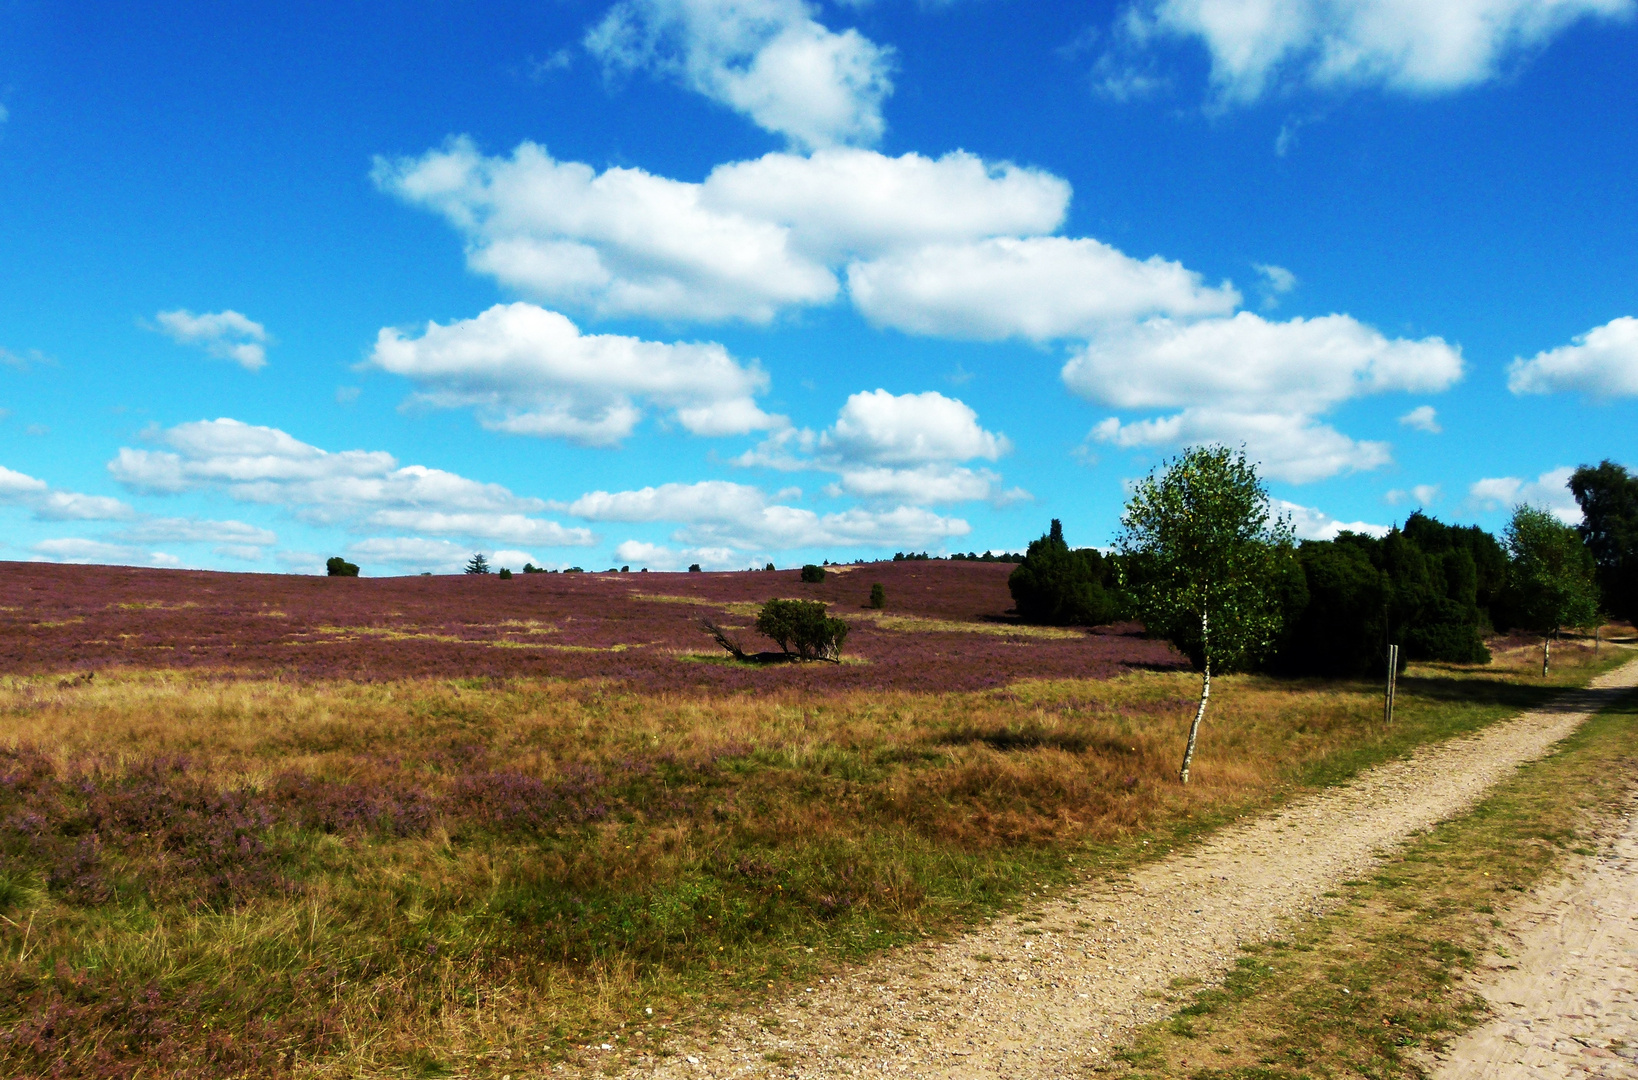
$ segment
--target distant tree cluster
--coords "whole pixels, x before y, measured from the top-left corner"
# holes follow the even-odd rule
[[[360,569],[358,565],[347,561],[341,557],[337,556],[328,559],[326,563],[327,576],[336,577],[359,577]]]
[[[1020,563],[1025,558],[1024,554],[987,552],[980,554],[971,552],[964,554],[957,552],[946,557],[951,561],[964,561],[1012,563]],[[931,555],[926,552],[914,553],[896,552],[893,557],[893,561],[936,561],[944,557]]]
[[[964,555],[958,552],[951,554],[948,558],[952,561],[972,561],[990,563],[1021,563],[1026,556],[1022,553],[1000,553],[987,551],[981,554],[969,552]]]
[[[1007,581],[1019,617],[1025,622],[1065,626],[1074,625],[1093,626],[1109,622],[1115,617],[1115,601],[1105,587],[1113,583],[1113,568],[1096,549],[1070,549],[1065,541],[1061,521],[1053,518],[1047,534],[1032,542]]]
[[[1477,527],[1449,526],[1417,511],[1383,539],[1346,532],[1329,541],[1304,541],[1296,551],[1298,573],[1289,573],[1278,583],[1284,628],[1270,667],[1285,674],[1360,676],[1382,672],[1388,644],[1399,644],[1402,663],[1417,659],[1480,664],[1491,659],[1483,635],[1512,625],[1508,554],[1493,536]]]
[[[1631,622],[1638,622],[1638,478],[1625,468],[1606,459],[1597,466],[1582,466],[1573,473],[1568,485],[1583,513],[1583,521],[1577,531],[1594,561],[1603,609],[1614,617]]]

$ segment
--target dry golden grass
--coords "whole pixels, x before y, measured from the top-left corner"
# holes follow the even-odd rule
[[[62,1059],[70,1073],[118,1075],[137,1061],[166,1059],[171,1074],[213,1075],[213,1037],[234,1037],[239,1071],[380,1073],[447,1065],[484,1076],[592,1041],[654,1042],[675,1026],[898,942],[956,930],[1046,881],[1131,862],[1138,834],[1176,842],[1308,784],[1330,781],[1424,741],[1471,729],[1536,702],[1548,690],[1524,660],[1479,671],[1413,668],[1402,680],[1398,722],[1385,730],[1376,686],[1232,676],[1218,682],[1190,787],[1173,778],[1198,685],[1190,675],[1141,672],[1110,681],[1049,681],[965,694],[639,694],[596,683],[460,680],[325,684],[158,673],[99,676],[93,684],[59,690],[53,677],[0,680],[0,748],[42,754],[59,777],[84,776],[97,791],[134,792],[167,808],[181,791],[244,798],[273,816],[263,838],[275,879],[191,902],[193,842],[107,832],[101,847],[109,899],[90,905],[45,882],[52,868],[7,862],[0,894],[0,1027],[27,1034],[54,1015],[57,1043],[0,1043],[0,1070],[22,1076]],[[511,795],[474,803],[484,785],[516,787],[574,810],[507,825]],[[1566,645],[1552,685],[1579,682],[1608,661]],[[137,1028],[125,1001],[151,985],[164,1028]],[[364,820],[322,817],[351,800],[389,807]],[[396,830],[390,808],[413,804],[426,812]],[[180,758],[187,764],[153,786],[154,762]],[[255,1057],[249,1044],[317,1057]]]

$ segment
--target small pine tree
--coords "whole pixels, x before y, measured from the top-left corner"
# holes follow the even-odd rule
[[[879,610],[885,608],[885,589],[881,583],[872,584],[869,603],[871,608]]]
[[[491,571],[487,558],[481,553],[475,553],[466,566],[464,572],[469,575],[488,575]]]

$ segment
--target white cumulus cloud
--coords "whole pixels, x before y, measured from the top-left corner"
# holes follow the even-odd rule
[[[978,458],[994,461],[1012,449],[1006,436],[987,431],[979,425],[977,412],[963,402],[935,392],[894,395],[883,389],[850,395],[832,427],[820,435],[820,448],[836,453],[842,460],[891,465],[910,465],[941,461],[960,461]]]
[[[848,546],[874,548],[897,546],[933,546],[971,531],[968,523],[914,506],[858,507],[826,514],[776,501],[800,492],[784,491],[775,496],[753,486],[721,481],[706,481],[690,484],[674,483],[621,492],[593,491],[561,508],[578,517],[597,522],[667,522],[679,524],[671,539],[688,546],[682,552],[632,539],[615,549],[621,562],[641,562],[661,569],[698,561],[703,565],[742,565],[745,553],[763,554],[801,548]]]
[[[1574,470],[1565,465],[1543,473],[1533,481],[1515,477],[1484,478],[1472,484],[1469,490],[1469,501],[1476,509],[1487,510],[1507,509],[1522,503],[1548,510],[1566,524],[1579,524],[1584,516],[1567,486]]]
[[[746,519],[760,513],[769,503],[768,495],[757,487],[724,481],[704,481],[690,484],[673,483],[620,492],[597,491],[586,494],[562,508],[574,516],[591,521],[644,522],[662,521],[689,522],[709,521],[730,522]]]
[[[256,371],[266,365],[266,346],[269,336],[264,326],[233,310],[211,313],[196,314],[185,309],[158,312],[155,317],[160,330],[179,343],[201,346],[210,356],[231,360],[247,370]]]
[[[1158,319],[1094,341],[1070,359],[1061,372],[1066,385],[1079,395],[1122,410],[1182,409],[1176,414],[1125,423],[1111,416],[1092,430],[1094,439],[1124,447],[1182,446],[1202,442],[1244,443],[1271,476],[1299,483],[1322,479],[1341,472],[1374,469],[1392,460],[1386,443],[1354,440],[1318,419],[1352,397],[1396,391],[1426,392],[1446,389],[1462,376],[1461,351],[1436,337],[1415,341],[1389,338],[1345,315],[1272,322],[1244,310],[1232,317],[1186,324]]]
[[[1158,256],[1140,261],[1094,239],[1057,237],[1001,237],[966,243],[930,244],[849,265],[848,288],[860,311],[874,323],[926,335],[992,340],[1013,337],[1041,340],[1088,336],[1108,327],[1151,315],[1169,315],[1186,318],[1228,314],[1238,305],[1241,296],[1229,285],[1206,287],[1196,273]]]
[[[989,469],[973,469],[959,463],[980,459],[994,462],[1013,448],[1007,436],[982,428],[976,412],[962,401],[932,391],[898,395],[879,389],[852,394],[840,409],[835,424],[822,432],[785,428],[735,460],[737,465],[765,467],[788,471],[817,470],[838,474],[839,479],[825,490],[832,496],[847,494],[879,504],[892,502],[921,505],[989,499],[1010,502],[1028,495],[1021,491],[997,492],[1001,477]]]
[[[674,79],[690,89],[745,116],[764,129],[784,136],[801,147],[876,143],[885,129],[880,107],[892,90],[893,53],[852,29],[836,32],[816,21],[814,6],[801,0],[621,0],[586,36],[584,46],[612,72],[646,70]]]
[[[610,446],[629,435],[642,416],[640,401],[666,410],[685,429],[699,435],[728,435],[781,426],[782,420],[762,412],[753,397],[767,389],[768,379],[756,364],[738,364],[721,345],[710,343],[657,343],[626,336],[584,334],[565,316],[523,302],[493,306],[475,318],[442,325],[430,321],[420,336],[410,337],[393,328],[381,329],[369,362],[380,369],[410,378],[422,387],[417,400],[438,407],[473,407],[486,428],[514,433],[565,438],[587,445]]]
[[[508,156],[485,156],[465,137],[418,157],[376,161],[373,176],[380,189],[444,216],[466,239],[468,266],[534,299],[599,315],[766,322],[787,308],[829,304],[839,293],[838,271],[848,262],[918,245],[1052,232],[1063,220],[1071,193],[1068,183],[1043,171],[987,161],[959,150],[935,159],[913,154],[891,157],[865,150],[838,148],[804,156],[782,153],[719,166],[701,183],[672,180],[630,167],[598,171],[582,163],[557,161],[540,145],[524,141]]]
[[[1400,425],[1425,432],[1435,434],[1441,433],[1443,429],[1437,419],[1436,409],[1430,405],[1421,405],[1398,417]]]
[[[1259,290],[1263,298],[1262,308],[1270,310],[1278,306],[1281,297],[1295,289],[1298,281],[1294,273],[1282,266],[1271,264],[1252,264],[1260,279]]]
[[[1390,446],[1384,442],[1356,440],[1313,418],[1285,413],[1242,413],[1205,408],[1190,408],[1172,416],[1124,423],[1111,416],[1092,428],[1092,439],[1124,449],[1139,448],[1168,449],[1204,444],[1244,445],[1267,476],[1295,483],[1308,483],[1353,471],[1368,471],[1388,464],[1392,459]]]
[[[943,464],[930,464],[911,468],[892,468],[875,466],[851,467],[843,470],[838,480],[825,488],[825,493],[833,497],[846,495],[872,502],[891,502],[917,504],[945,504],[989,499],[994,496],[1001,481],[1000,475],[991,470]],[[1023,494],[1006,493],[1015,499]]]
[[[1284,500],[1275,500],[1275,510],[1278,515],[1288,518],[1298,539],[1332,540],[1344,531],[1381,538],[1388,534],[1391,527],[1361,521],[1341,522],[1319,510]]]
[[[1396,506],[1411,503],[1423,508],[1431,505],[1437,501],[1441,493],[1440,486],[1431,484],[1415,485],[1407,491],[1402,489],[1392,489],[1385,493],[1384,499],[1388,504]]]
[[[1515,394],[1538,394],[1568,391],[1579,391],[1595,399],[1638,395],[1638,318],[1620,317],[1573,339],[1571,344],[1539,353],[1531,359],[1515,358],[1509,370],[1508,387]]]
[[[118,499],[56,489],[43,480],[0,466],[0,505],[22,506],[31,510],[36,519],[47,521],[113,521],[130,519],[136,515],[132,507]]]
[[[1128,44],[1141,47],[1163,36],[1199,39],[1211,58],[1211,83],[1221,104],[1247,104],[1285,85],[1300,85],[1329,89],[1375,86],[1412,94],[1448,92],[1497,78],[1514,58],[1538,50],[1573,24],[1589,18],[1622,19],[1634,14],[1634,0],[1143,0],[1129,9],[1120,24]]]
[[[158,449],[122,447],[107,467],[117,481],[135,490],[159,494],[214,487],[243,502],[281,506],[308,521],[357,527],[388,527],[481,539],[585,546],[593,540],[589,530],[568,528],[531,516],[547,508],[541,499],[517,496],[501,485],[485,483],[422,465],[400,466],[392,455],[381,451],[329,451],[304,443],[281,430],[225,419],[185,423],[153,434]]]
[[[269,530],[236,520],[221,521],[192,518],[173,517],[169,518],[150,518],[121,531],[120,538],[134,543],[201,542],[260,547],[270,546],[277,541],[276,534]]]
[[[46,539],[32,545],[30,550],[38,557],[48,561],[84,564],[88,563],[169,567],[179,565],[179,560],[167,553],[146,550],[128,545],[75,537]]]
[[[428,571],[448,573],[460,571],[474,553],[473,549],[445,540],[437,540],[415,537],[373,537],[348,544],[347,554],[355,561],[365,564],[386,564],[396,569],[412,572]]]
[[[618,545],[614,550],[616,561],[623,565],[632,565],[660,570],[683,570],[694,563],[711,570],[744,568],[747,562],[744,552],[724,547],[700,547],[676,549],[643,541],[629,540]]]
[[[853,547],[875,549],[899,546],[936,547],[971,532],[970,524],[960,518],[946,517],[920,507],[903,506],[880,510],[858,507],[825,515],[803,508],[771,504],[754,515],[733,523],[700,522],[678,531],[677,539],[699,546],[720,546],[743,552],[763,552],[822,547]]]

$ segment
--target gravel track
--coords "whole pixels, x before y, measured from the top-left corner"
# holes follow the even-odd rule
[[[1165,988],[1176,979],[1215,981],[1233,964],[1240,945],[1277,935],[1285,921],[1321,913],[1332,903],[1322,896],[1343,881],[1366,873],[1402,840],[1473,807],[1491,787],[1574,731],[1587,717],[1638,683],[1637,659],[1543,708],[1375,768],[1345,786],[1319,792],[1120,879],[1091,881],[1023,915],[1001,918],[953,941],[899,951],[786,998],[731,1017],[709,1036],[671,1042],[668,1058],[591,1053],[590,1068],[666,1078],[750,1076],[813,1078],[886,1076],[1047,1078],[1101,1063],[1139,1027],[1168,1015]]]
[[[1631,799],[1597,855],[1572,857],[1564,876],[1543,885],[1507,914],[1503,948],[1489,955],[1469,985],[1490,1003],[1494,1017],[1452,1043],[1434,1074],[1436,1080],[1516,1080],[1638,1077],[1638,799]]]

